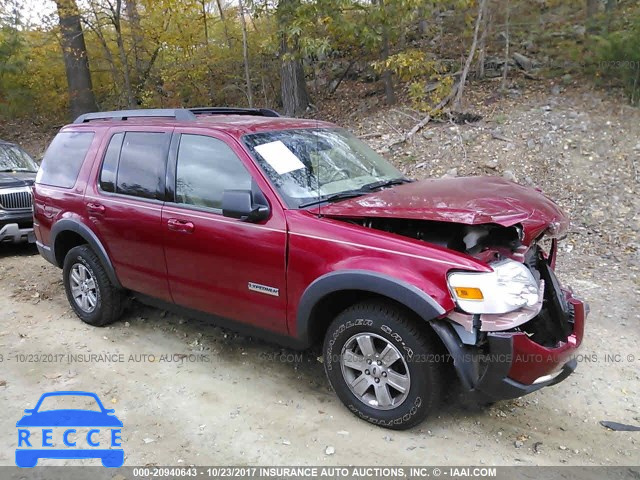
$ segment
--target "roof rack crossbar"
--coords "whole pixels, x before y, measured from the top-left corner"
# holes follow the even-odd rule
[[[214,115],[218,114],[223,115],[246,115],[270,117],[278,117],[280,116],[275,110],[263,108],[248,108],[226,107],[199,107],[197,108],[190,108],[189,111],[196,115]]]
[[[139,109],[135,110],[124,110],[88,113],[81,115],[74,121],[75,125],[89,122],[95,120],[125,120],[128,118],[142,118],[146,117],[151,118],[174,118],[177,120],[194,120],[196,115],[187,109]]]

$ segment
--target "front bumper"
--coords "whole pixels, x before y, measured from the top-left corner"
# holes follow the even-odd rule
[[[36,240],[33,231],[33,214],[31,209],[20,209],[18,210],[0,210],[0,242],[6,241],[10,242],[19,243],[26,240],[32,243]]]
[[[32,244],[35,240],[34,232],[32,227],[26,228],[20,228],[19,224],[15,223],[9,223],[11,224],[6,224],[0,228],[0,242],[8,242],[19,243],[25,241],[27,241]]]
[[[567,338],[566,342],[561,342],[554,348],[545,347],[533,341],[523,332],[496,332],[488,334],[489,352],[484,363],[485,369],[473,387],[472,393],[483,401],[492,401],[519,397],[548,386],[556,384],[568,377],[575,369],[577,365],[575,355],[582,341],[588,305],[565,291],[566,297],[573,310],[573,331]]]

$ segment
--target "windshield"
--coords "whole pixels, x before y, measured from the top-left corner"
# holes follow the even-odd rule
[[[320,128],[273,131],[247,135],[243,139],[257,162],[266,173],[287,203],[292,208],[300,207],[328,197],[339,198],[341,193],[368,193],[363,188],[375,183],[403,179],[403,175],[386,160],[346,130]]]
[[[4,144],[0,144],[0,171],[14,171],[37,172],[38,167],[34,160],[24,151],[15,145]]]

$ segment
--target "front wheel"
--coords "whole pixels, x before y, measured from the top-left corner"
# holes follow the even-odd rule
[[[437,407],[442,391],[442,364],[435,340],[426,328],[420,329],[410,315],[395,306],[381,302],[364,302],[346,309],[336,317],[326,333],[323,349],[325,369],[330,382],[338,396],[351,412],[371,423],[396,430],[409,429],[422,421]]]

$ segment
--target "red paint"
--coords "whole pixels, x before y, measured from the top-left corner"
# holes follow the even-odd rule
[[[447,313],[456,308],[446,284],[447,272],[453,268],[482,272],[492,271],[490,266],[477,258],[424,242],[340,221],[339,217],[390,217],[476,224],[491,223],[507,226],[521,224],[525,232],[525,243],[530,243],[556,221],[558,234],[567,229],[568,221],[563,212],[549,199],[534,189],[523,187],[499,178],[462,178],[419,181],[321,207],[322,216],[315,215],[318,210],[289,210],[240,141],[243,134],[276,129],[336,127],[327,123],[308,120],[238,116],[213,116],[186,123],[163,120],[138,119],[125,122],[95,122],[64,127],[63,131],[94,131],[95,137],[73,189],[56,188],[38,184],[34,188],[36,236],[41,245],[49,246],[51,227],[61,218],[71,218],[88,227],[103,245],[115,269],[116,275],[125,288],[191,308],[261,327],[278,333],[296,336],[296,318],[300,298],[307,287],[317,278],[330,272],[357,269],[385,274],[418,287],[432,297]],[[101,192],[97,185],[103,152],[114,132],[131,131],[194,133],[211,136],[226,142],[239,157],[268,201],[271,209],[270,218],[258,224],[244,222],[212,212],[186,208],[171,203]],[[510,372],[513,379],[527,383],[558,368],[578,346],[582,338],[584,311],[580,302],[572,300],[576,312],[575,331],[566,344],[552,351],[534,343],[522,334],[514,335],[514,352],[550,354],[545,362],[515,362]],[[278,289],[278,296],[250,291],[248,281]]]
[[[532,341],[523,332],[513,335],[513,361],[508,377],[526,385],[530,385],[540,377],[554,373],[559,367],[563,365],[574,355],[581,344],[584,332],[585,313],[584,302],[569,296],[569,302],[573,305],[575,314],[574,322],[574,330],[567,340],[555,348],[546,348]]]
[[[456,178],[429,179],[411,183],[322,207],[322,214],[330,216],[361,217],[386,217],[453,222],[468,224],[484,224],[491,223],[507,226],[522,224],[525,234],[524,244],[528,244],[546,230],[551,222],[558,222],[558,234],[564,233],[568,226],[568,218],[556,204],[535,189],[522,186],[499,177],[462,177]]]

